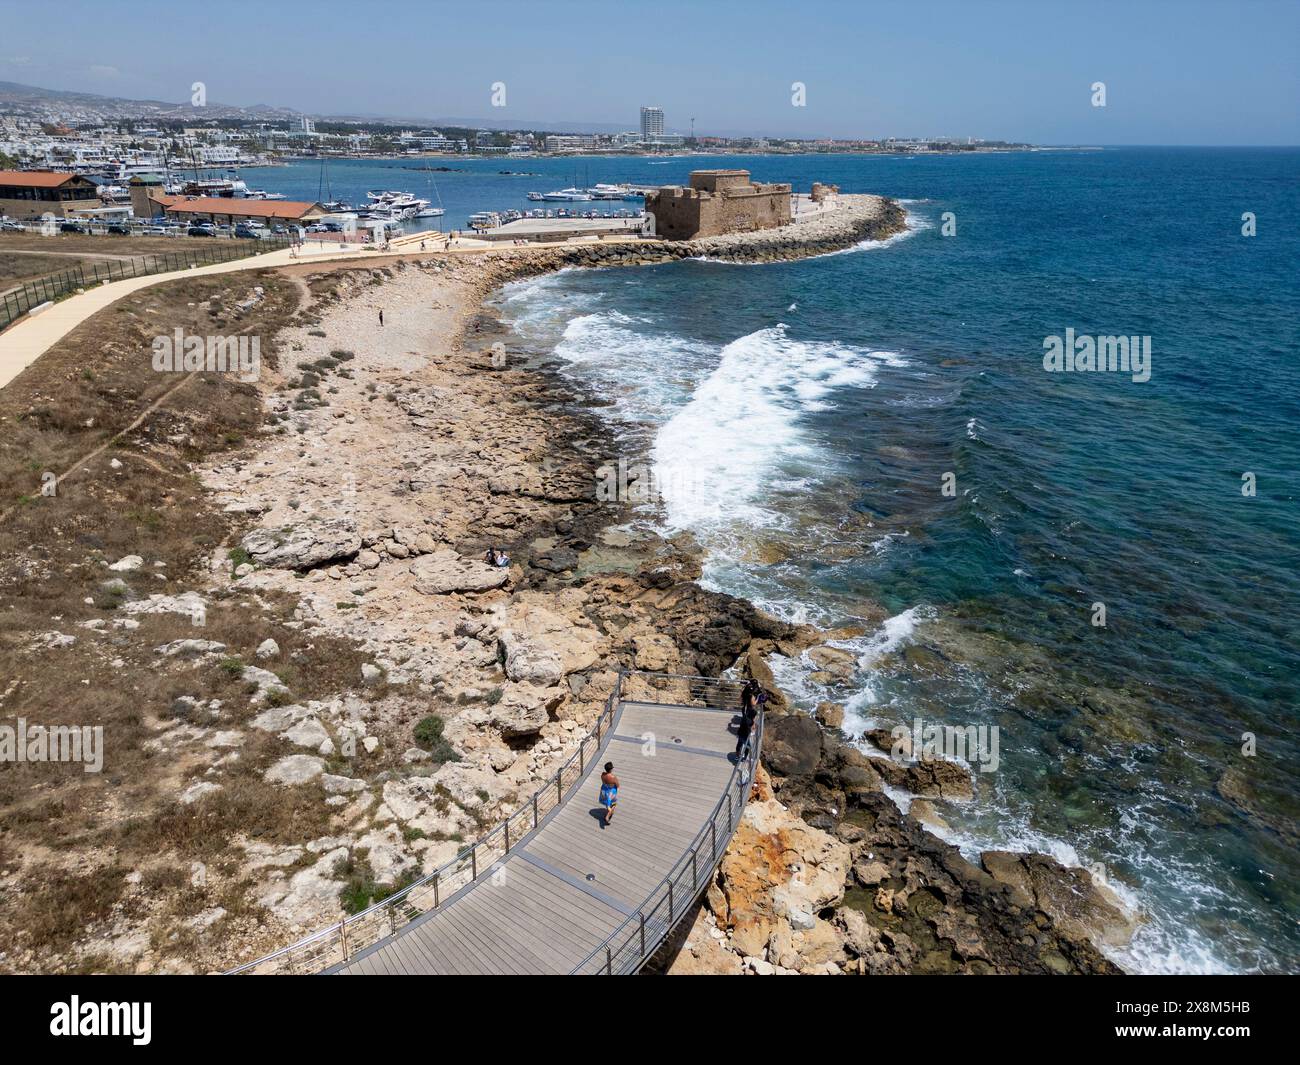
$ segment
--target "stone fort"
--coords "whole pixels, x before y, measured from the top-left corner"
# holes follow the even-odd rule
[[[701,170],[690,173],[690,187],[666,186],[646,194],[646,212],[655,216],[655,234],[672,241],[773,228],[790,223],[792,186],[787,183],[752,183],[748,170]]]

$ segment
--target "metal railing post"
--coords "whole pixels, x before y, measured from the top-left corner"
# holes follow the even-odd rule
[[[537,795],[535,791],[532,797],[532,804],[533,828],[536,829],[538,825],[538,814]]]
[[[343,956],[343,960],[347,961],[349,956],[348,951],[346,917],[340,923],[340,931]]]
[[[439,874],[436,870],[433,875],[434,907],[436,910],[440,904],[439,897],[439,887],[440,879]]]
[[[471,879],[472,881],[477,879],[477,866],[476,855],[477,841],[471,847],[471,870],[472,874]]]
[[[606,975],[612,975],[612,957],[610,948],[607,943],[605,950],[606,956]]]
[[[646,953],[645,922],[645,916],[643,911],[639,913],[640,919],[640,955],[643,960]]]

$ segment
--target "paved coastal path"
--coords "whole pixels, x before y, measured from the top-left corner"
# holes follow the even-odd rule
[[[298,248],[296,257],[287,248],[245,258],[101,284],[57,302],[36,313],[28,315],[0,334],[0,388],[4,387],[59,340],[96,313],[132,293],[151,286],[187,277],[309,264],[351,262],[361,266],[379,264],[394,258],[411,257],[433,259],[450,255],[477,254],[490,250],[508,254],[511,249],[473,238],[459,237],[449,250],[439,246],[447,239],[444,233],[428,232],[403,237],[390,243],[390,251],[359,251],[360,245],[342,245],[310,241]],[[604,245],[641,238],[605,238]],[[419,247],[422,242],[429,246],[424,251]]]

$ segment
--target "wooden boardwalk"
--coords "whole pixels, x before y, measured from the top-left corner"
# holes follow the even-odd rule
[[[581,776],[538,824],[471,882],[398,931],[326,970],[331,973],[389,975],[454,974],[561,974],[576,971],[633,971],[706,885],[743,805],[748,778],[735,780],[733,710],[622,701]],[[612,761],[621,784],[617,812],[609,828],[602,827],[597,797],[604,762]],[[610,939],[633,945],[605,954]],[[651,937],[643,947],[637,936]]]

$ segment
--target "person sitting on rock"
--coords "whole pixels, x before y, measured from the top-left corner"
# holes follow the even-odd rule
[[[510,563],[510,558],[507,552],[498,552],[494,547],[490,547],[485,557],[488,564],[495,567],[502,568],[508,567]]]

